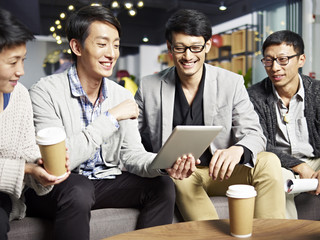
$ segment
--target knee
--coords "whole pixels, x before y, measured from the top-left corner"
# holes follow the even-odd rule
[[[159,197],[161,197],[163,200],[173,203],[175,202],[175,197],[176,197],[174,184],[171,178],[166,176],[160,176],[162,177],[157,177],[156,180],[155,188],[154,188],[156,192],[155,194]]]
[[[255,168],[260,174],[269,176],[269,178],[276,180],[282,181],[282,172],[280,159],[274,153],[268,152],[262,152],[258,154],[256,163]]]
[[[75,209],[78,211],[90,211],[92,206],[93,206],[95,200],[94,187],[91,181],[85,177],[79,175],[79,178],[77,175],[76,180],[75,182],[73,178],[72,184],[69,184],[67,189],[64,193],[60,200],[60,204],[65,206],[66,207],[70,208]]]
[[[257,165],[262,165],[263,167],[270,168],[280,171],[281,171],[281,164],[280,160],[276,154],[269,152],[262,152],[258,154],[257,159]]]

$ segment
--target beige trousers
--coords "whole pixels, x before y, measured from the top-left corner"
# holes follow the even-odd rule
[[[287,193],[285,194],[286,198],[286,217],[289,219],[296,219],[298,218],[296,206],[294,201],[294,197],[298,195],[300,193],[294,194],[289,194]],[[298,179],[300,178],[299,175],[297,175],[293,174],[293,172],[284,168],[282,168],[282,171],[284,184],[286,183],[287,179],[294,179],[294,178]],[[320,158],[317,159],[309,160],[304,161],[315,171],[319,171],[320,169]]]
[[[174,180],[177,194],[176,199],[177,205],[185,221],[207,220],[214,219],[218,219],[218,215],[215,208],[210,199],[209,196],[225,196],[228,186],[234,184],[249,184],[255,187],[257,194],[255,205],[255,209],[254,218],[285,218],[285,198],[280,161],[276,155],[266,152],[262,152],[258,154],[256,163],[254,168],[250,168],[243,165],[237,165],[229,179],[221,181],[217,180],[213,181],[209,174],[208,167],[203,167],[199,166],[195,172],[190,177],[183,180]]]

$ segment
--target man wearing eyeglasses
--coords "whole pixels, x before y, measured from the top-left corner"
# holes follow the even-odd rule
[[[262,127],[267,140],[267,151],[273,152],[280,158],[283,169],[283,174],[284,180],[296,178],[318,178],[320,182],[320,82],[302,74],[299,74],[299,68],[303,67],[306,58],[304,52],[304,44],[302,39],[298,34],[285,30],[276,32],[267,37],[263,45],[263,54],[264,58],[261,61],[265,68],[268,77],[253,86],[248,90],[251,99],[259,116]],[[294,194],[286,194],[287,218],[297,218],[297,213],[294,201]],[[314,194],[320,194],[320,184]]]
[[[209,196],[224,196],[229,185],[236,184],[249,184],[255,187],[257,194],[254,218],[285,218],[285,200],[281,174],[280,161],[274,154],[264,152],[266,141],[261,128],[258,117],[248,96],[242,76],[204,63],[206,54],[210,51],[212,34],[211,23],[205,15],[195,10],[187,10],[183,9],[172,15],[166,25],[166,37],[168,50],[172,56],[175,65],[156,74],[144,77],[141,81],[135,97],[140,109],[139,119],[139,128],[144,140],[145,146],[150,146],[153,152],[158,152],[174,128],[178,125],[222,125],[223,129],[199,159],[196,171],[187,178],[175,181],[177,195],[176,202],[185,221],[198,220],[216,219],[219,217]],[[196,145],[197,139],[194,139]]]

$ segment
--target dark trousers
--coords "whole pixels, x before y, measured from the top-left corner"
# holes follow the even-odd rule
[[[143,178],[127,172],[123,172],[123,174],[112,180],[90,180],[83,176],[76,174],[71,174],[67,180],[58,185],[56,185],[50,193],[44,196],[37,196],[33,190],[29,189],[26,194],[27,215],[52,219],[54,220],[54,229],[55,239],[61,240],[66,239],[70,240],[75,239],[79,240],[84,239],[89,239],[90,228],[89,230],[90,212],[91,209],[111,208],[138,208],[140,212],[136,228],[138,229],[160,225],[172,223],[174,211],[175,197],[175,191],[173,182],[168,176],[164,176],[153,178]]]
[[[10,198],[7,194],[0,192],[0,238],[1,240],[5,240],[9,238],[7,238],[7,233],[8,233],[10,229],[9,220],[9,215],[12,209],[12,203]]]

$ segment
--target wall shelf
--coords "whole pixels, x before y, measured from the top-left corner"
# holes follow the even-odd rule
[[[222,36],[222,43],[223,45],[219,48],[212,45],[210,50],[206,57],[206,61],[212,65],[224,68],[231,71],[245,75],[248,70],[252,67],[252,56],[256,50],[257,44],[255,40],[256,26],[247,24],[229,30],[218,34]]]

